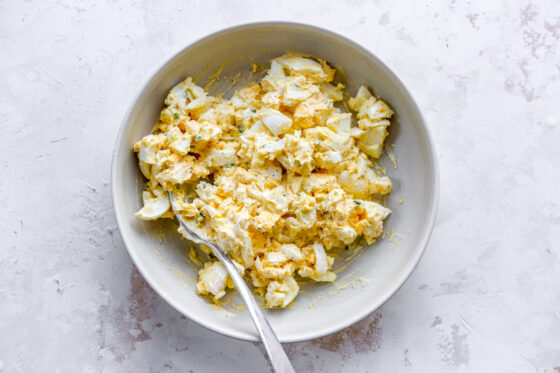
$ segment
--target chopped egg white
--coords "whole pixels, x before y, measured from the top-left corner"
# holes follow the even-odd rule
[[[166,214],[170,208],[170,203],[168,194],[161,187],[157,187],[148,191],[144,191],[142,194],[143,200],[143,206],[136,214],[137,217],[146,220],[154,220],[159,218]]]
[[[333,83],[335,70],[324,61],[297,54],[288,54],[272,60],[270,70],[259,84],[250,84],[236,91],[229,100],[212,97],[188,78],[171,89],[154,131],[135,144],[142,173],[148,180],[142,196],[144,205],[135,216],[147,220],[173,216],[167,192],[173,192],[176,212],[200,235],[216,243],[231,257],[240,273],[262,291],[268,307],[287,307],[299,293],[298,276],[318,281],[334,281],[336,276],[332,269],[334,259],[329,252],[345,248],[361,237],[372,244],[382,232],[384,221],[391,211],[374,201],[391,191],[391,179],[376,172],[372,161],[380,156],[393,113],[389,106],[362,86],[347,103],[354,113],[342,111],[344,85]],[[199,271],[198,293],[219,299],[234,285],[221,262],[214,258]],[[181,227],[178,232],[192,240]]]
[[[223,264],[218,261],[204,263],[204,268],[199,271],[199,278],[200,280],[197,285],[197,291],[201,294],[212,294],[217,299],[218,299],[225,295],[226,282],[228,277],[228,273]]]
[[[290,118],[278,111],[273,109],[269,109],[263,114],[262,120],[266,127],[276,136],[278,136],[286,131],[290,126],[292,122]]]

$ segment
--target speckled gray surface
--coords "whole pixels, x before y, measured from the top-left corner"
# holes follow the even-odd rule
[[[404,3],[353,1],[341,3],[286,1],[279,4],[256,2],[193,2],[167,1],[153,5],[136,2],[0,1],[0,113],[1,123],[0,236],[0,372],[208,372],[225,371],[258,372],[271,370],[259,346],[214,334],[183,318],[149,288],[132,265],[117,231],[110,201],[110,159],[117,128],[132,96],[155,68],[188,43],[222,27],[262,20],[289,20],[313,24],[337,31],[363,44],[389,64],[410,89],[423,110],[437,146],[441,175],[440,211],[430,245],[416,272],[398,293],[376,313],[360,323],[329,337],[285,346],[298,371],[353,372],[421,371],[440,372],[560,372],[560,118],[560,4],[553,1]]]

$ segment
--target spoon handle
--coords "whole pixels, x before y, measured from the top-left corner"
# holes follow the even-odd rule
[[[246,305],[254,323],[260,335],[263,344],[266,350],[273,368],[276,373],[293,373],[295,372],[282,346],[274,332],[257,303],[244,280],[235,267],[228,255],[215,245],[210,243],[210,247],[215,255],[219,258],[226,268],[237,288]]]
[[[263,344],[266,350],[273,368],[276,373],[295,373],[290,361],[276,335],[262,312],[255,299],[242,277],[237,270],[229,256],[215,244],[201,237],[184,223],[181,217],[175,213],[177,219],[182,227],[194,238],[210,247],[216,257],[222,262],[237,288],[247,307],[260,336]],[[175,203],[173,194],[170,191],[169,195],[173,211],[175,212]]]

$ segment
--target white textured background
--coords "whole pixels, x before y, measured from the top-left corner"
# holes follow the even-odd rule
[[[230,339],[206,330],[181,316],[150,289],[133,267],[116,228],[110,197],[110,167],[113,143],[125,108],[151,72],[182,47],[211,32],[232,25],[263,20],[289,20],[313,24],[337,31],[363,44],[389,64],[411,90],[423,110],[436,143],[441,169],[441,195],[439,215],[430,245],[417,270],[401,290],[377,312],[359,324],[323,339],[285,346],[298,371],[353,372],[560,372],[560,49],[560,4],[556,1],[437,1],[433,2],[335,1],[166,1],[149,3],[101,1],[0,1],[0,372],[250,372],[271,371],[261,349],[255,344]]]

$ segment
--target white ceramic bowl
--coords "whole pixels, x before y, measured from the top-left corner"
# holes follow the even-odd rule
[[[168,218],[153,222],[143,222],[133,215],[141,206],[141,191],[144,180],[138,168],[132,145],[151,131],[159,116],[164,99],[169,89],[186,77],[202,74],[198,83],[204,86],[213,72],[222,67],[222,77],[232,77],[241,72],[240,84],[247,83],[244,78],[256,80],[259,76],[249,74],[253,61],[266,66],[270,60],[289,51],[297,51],[325,59],[345,73],[337,73],[337,79],[347,85],[347,92],[354,95],[360,85],[373,87],[375,94],[389,103],[396,113],[391,126],[387,143],[393,144],[398,163],[398,170],[385,158],[384,163],[393,182],[393,190],[388,199],[388,206],[394,212],[386,221],[385,231],[395,231],[394,240],[384,239],[365,249],[349,261],[338,260],[338,280],[333,284],[310,284],[303,287],[293,306],[283,310],[264,310],[281,342],[309,340],[335,332],[360,320],[381,306],[406,280],[417,264],[428,242],[435,219],[438,197],[438,175],[433,146],[421,113],[405,86],[389,68],[369,51],[342,36],[319,28],[299,24],[274,22],[239,26],[215,33],[185,48],[156,71],[133,100],[121,126],[115,146],[112,170],[113,203],[120,232],[131,257],[140,272],[157,293],[186,317],[214,331],[237,338],[254,341],[259,340],[247,312],[228,306],[216,309],[207,299],[195,294],[197,271],[188,258],[189,242],[176,233],[176,223]],[[210,91],[214,93],[224,91],[232,82],[222,78]],[[243,304],[237,297],[234,303]]]

